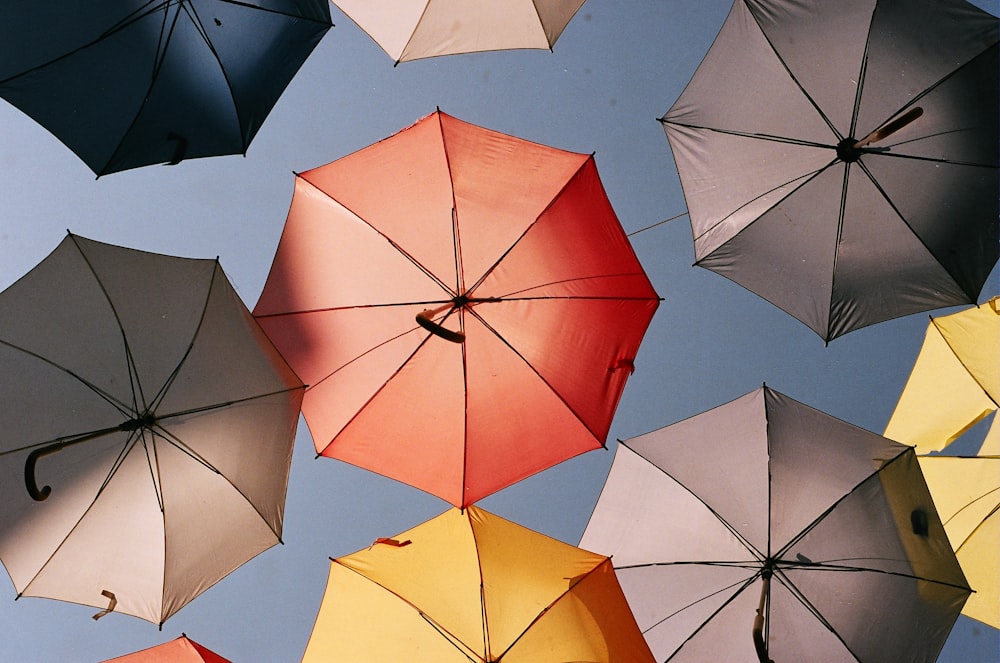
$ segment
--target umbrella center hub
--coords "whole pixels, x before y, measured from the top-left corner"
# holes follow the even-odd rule
[[[857,139],[853,137],[847,137],[838,143],[836,147],[836,151],[838,158],[847,163],[852,163],[858,160],[862,156],[863,152],[861,148],[856,147]]]
[[[156,420],[155,416],[149,412],[147,412],[140,416],[126,421],[119,426],[120,429],[124,431],[133,431],[145,428],[151,428]]]
[[[463,294],[461,295],[456,295],[452,300],[453,305],[456,310],[465,306],[469,303],[469,297]]]

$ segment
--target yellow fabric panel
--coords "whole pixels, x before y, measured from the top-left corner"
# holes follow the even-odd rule
[[[983,456],[989,456],[1000,457],[1000,416],[994,415],[994,419],[981,447],[978,455]]]
[[[482,653],[484,640],[480,586],[480,571],[475,539],[466,516],[458,509],[451,509],[443,514],[394,537],[399,542],[412,541],[402,547],[377,542],[369,548],[339,559],[340,563],[392,591],[414,605],[473,650]]]
[[[468,507],[468,515],[479,550],[483,577],[486,612],[491,651],[494,656],[507,649],[548,607],[568,590],[573,579],[590,571],[603,562],[607,557],[589,552],[548,537],[474,507]]]
[[[993,320],[998,319],[992,301],[979,307],[933,320],[928,327],[923,345],[895,410],[885,430],[884,436],[902,443],[915,446],[918,453],[941,450],[970,427],[996,409],[996,404],[988,397],[980,380],[990,384],[995,382],[1000,363],[992,365],[994,376],[990,376],[989,357],[1000,352],[1000,328]],[[969,356],[976,376],[963,363],[959,351]]]
[[[538,621],[503,657],[504,663],[551,663],[555,661],[584,661],[596,663],[652,663],[654,659],[633,618],[617,580],[610,560],[606,559],[599,566],[582,578],[577,579],[572,589],[562,596]]]
[[[339,663],[415,661],[431,661],[443,663],[469,663],[471,659],[426,621],[413,606],[352,570],[333,561],[327,587],[302,663]]]
[[[941,456],[927,456],[918,458],[922,472],[953,548],[957,550],[973,532],[1000,504],[1000,459]]]
[[[924,476],[952,546],[956,551],[959,562],[969,584],[975,592],[969,598],[963,610],[963,614],[1000,629],[1000,510],[1000,458],[933,456],[919,458]]]
[[[932,323],[936,326],[955,354],[971,375],[994,402],[994,409],[1000,400],[1000,297],[996,297],[977,307],[954,314],[933,319]]]
[[[988,520],[981,524],[974,534],[957,553],[959,561],[965,571],[969,584],[976,592],[969,597],[962,614],[985,623],[995,628],[1000,628],[1000,512],[994,512]]]

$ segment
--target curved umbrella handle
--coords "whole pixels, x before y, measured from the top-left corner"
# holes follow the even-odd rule
[[[35,471],[38,458],[42,456],[59,451],[62,447],[61,443],[50,445],[36,449],[29,453],[25,463],[24,471],[24,475],[27,491],[34,501],[44,501],[51,494],[51,487],[46,485],[39,489],[35,478]]]
[[[143,419],[136,419],[125,423],[119,426],[100,430],[74,438],[64,438],[52,443],[35,449],[28,454],[25,462],[24,475],[27,492],[36,501],[43,501],[51,494],[51,487],[47,485],[39,489],[35,476],[37,462],[39,458],[61,451],[65,447],[88,441],[116,431],[134,430],[132,423],[146,421]]]
[[[426,309],[416,315],[416,320],[419,325],[425,329],[438,336],[454,343],[463,343],[465,339],[464,333],[450,330],[438,324],[431,320],[431,316],[436,314],[441,309]],[[449,303],[448,307],[452,306]]]

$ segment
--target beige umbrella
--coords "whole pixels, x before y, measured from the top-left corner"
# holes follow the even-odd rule
[[[473,2],[462,0],[335,0],[335,4],[378,43],[396,62],[461,53],[515,49],[550,49],[585,0],[480,0]]]

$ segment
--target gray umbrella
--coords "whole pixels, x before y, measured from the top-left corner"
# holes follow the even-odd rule
[[[216,261],[165,256],[114,246],[70,235],[42,262],[0,294],[0,558],[20,596],[46,597],[99,607],[132,615],[159,624],[241,564],[279,542],[295,431],[304,387],[257,325]]]
[[[0,95],[39,123],[77,154],[98,175],[159,163],[174,163],[190,158],[244,153],[270,111],[307,56],[331,26],[327,0],[104,0],[96,3],[73,0],[33,0],[29,2],[5,2],[0,9]]]
[[[700,415],[623,442],[618,448],[608,478],[580,546],[612,557],[625,596],[658,661],[687,662],[769,660],[785,663],[915,663],[935,661],[970,592],[924,482],[913,449],[836,419],[765,387]]]
[[[713,45],[683,93],[662,120],[674,154],[688,206],[694,238],[696,264],[726,276],[801,320],[827,341],[855,329],[916,312],[975,301],[998,256],[998,20],[961,0],[909,0],[897,2],[870,0],[737,0]]]

